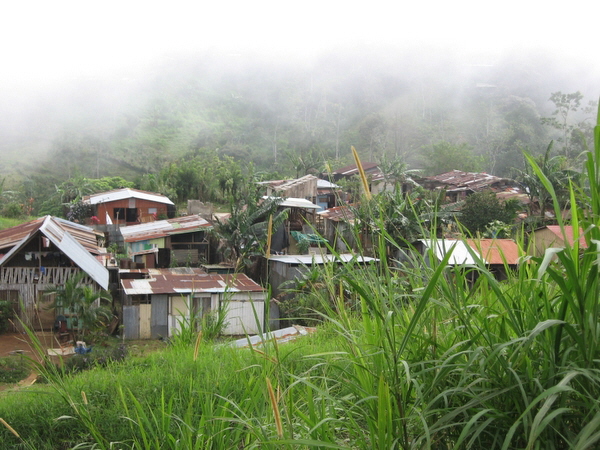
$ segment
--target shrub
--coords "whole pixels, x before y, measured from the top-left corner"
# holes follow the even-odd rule
[[[30,372],[27,361],[20,357],[9,357],[5,358],[0,358],[0,383],[15,383],[27,377]]]
[[[9,324],[9,320],[13,318],[14,312],[9,302],[5,301],[0,301],[0,333],[5,332],[8,328]]]

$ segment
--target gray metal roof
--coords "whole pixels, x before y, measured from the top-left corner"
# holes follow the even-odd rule
[[[307,209],[321,209],[321,207],[315,204],[308,200],[301,198],[286,198],[278,205],[280,206],[289,207],[293,207]],[[263,196],[263,200],[277,198],[278,197],[273,197]]]
[[[126,242],[131,242],[158,238],[177,233],[187,233],[201,230],[211,226],[209,222],[198,215],[191,215],[182,217],[127,226],[120,229],[121,234]]]
[[[173,205],[174,203],[164,195],[149,192],[126,188],[94,194],[84,197],[83,202],[94,205],[96,204],[110,202],[132,198],[147,200],[155,202]]]
[[[436,240],[427,240],[423,239],[418,241],[420,241],[428,248],[432,248],[436,257],[440,260],[444,258],[447,252],[452,251],[452,253],[448,262],[449,265],[463,265],[461,264],[474,265],[476,263],[470,252],[469,247],[465,242],[457,240],[440,239]]]
[[[46,216],[40,226],[33,229],[18,242],[11,249],[0,261],[0,265],[9,260],[11,256],[20,250],[38,231],[46,237],[59,249],[67,256],[82,270],[104,289],[108,289],[109,279],[109,272],[83,245],[64,228],[64,223],[51,216]],[[22,227],[14,227],[19,231]]]
[[[52,217],[48,216],[39,230],[79,267],[104,289],[108,289],[109,279],[109,271],[73,237],[52,220]]]
[[[314,255],[284,255],[270,256],[269,260],[293,265],[308,265],[315,264],[320,265],[332,262],[339,262],[344,263],[352,261],[353,259],[358,262],[365,263],[375,261],[379,261],[375,258],[350,254],[341,254],[337,255],[327,254],[316,254]]]

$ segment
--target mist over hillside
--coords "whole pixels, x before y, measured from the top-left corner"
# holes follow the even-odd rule
[[[432,50],[410,50],[381,46],[332,51],[302,60],[268,57],[252,53],[227,53],[199,52],[173,55],[152,66],[95,77],[81,77],[31,86],[0,90],[0,175],[18,181],[40,172],[68,177],[77,174],[93,177],[116,175],[131,177],[158,171],[162,165],[200,148],[256,163],[258,167],[286,172],[286,154],[311,152],[324,161],[347,161],[352,144],[368,160],[401,157],[414,167],[422,166],[422,149],[440,141],[471,145],[475,153],[486,158],[483,169],[508,176],[511,164],[518,164],[522,148],[538,151],[548,145],[553,133],[540,125],[540,118],[551,115],[553,106],[548,100],[552,92],[583,92],[586,102],[599,96],[598,74],[584,63],[554,59],[552,55],[526,51],[493,55],[461,54]]]

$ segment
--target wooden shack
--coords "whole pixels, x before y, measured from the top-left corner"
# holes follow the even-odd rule
[[[17,317],[34,330],[51,330],[55,322],[56,311],[48,308],[52,301],[52,297],[47,295],[50,290],[64,285],[68,279],[82,272],[87,275],[82,282],[99,289],[107,289],[109,284],[109,273],[101,261],[107,256],[103,248],[98,245],[102,236],[88,227],[50,216],[46,216],[27,223],[0,231],[0,300],[9,301]],[[15,332],[21,328],[16,321]]]

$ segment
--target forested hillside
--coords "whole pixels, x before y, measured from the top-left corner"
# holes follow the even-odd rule
[[[553,138],[559,140],[556,151],[574,157],[584,148],[578,130],[586,131],[588,97],[583,97],[588,83],[582,78],[580,85],[565,78],[566,68],[550,59],[521,56],[493,61],[444,57],[420,59],[418,54],[399,54],[389,49],[366,55],[332,53],[305,64],[263,60],[245,55],[199,55],[195,58],[172,59],[142,74],[104,79],[75,80],[12,110],[6,102],[2,111],[8,118],[0,128],[3,189],[18,191],[22,203],[31,198],[33,212],[44,212],[43,205],[61,183],[72,177],[96,178],[121,176],[140,187],[160,189],[160,174],[184,167],[195,172],[192,178],[215,177],[220,166],[221,190],[225,190],[230,169],[222,169],[223,161],[243,162],[239,170],[247,170],[250,162],[268,177],[296,176],[349,162],[351,145],[355,145],[364,161],[401,159],[410,166],[432,173],[453,169],[485,171],[501,176],[510,176],[514,167],[521,167],[523,149],[540,154]],[[202,186],[188,196],[203,197]],[[181,201],[186,192],[176,193]]]

